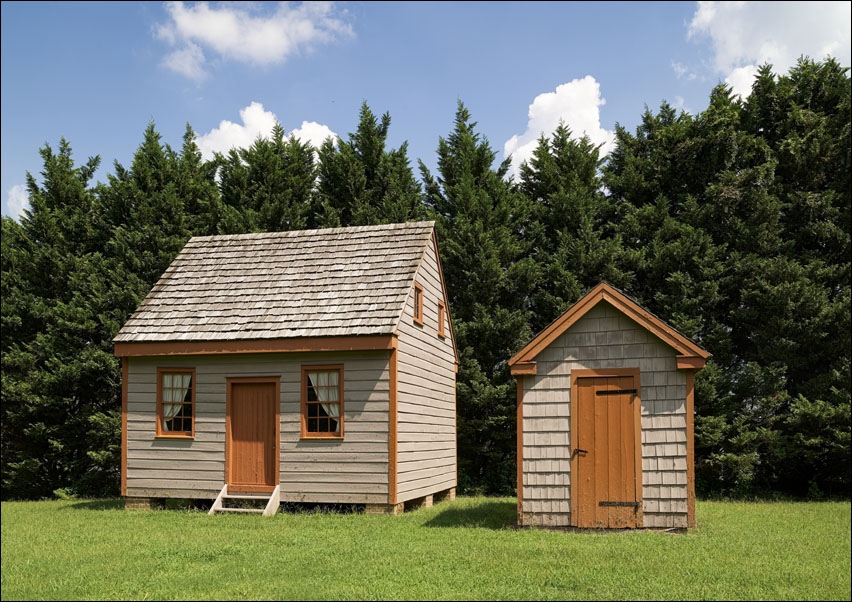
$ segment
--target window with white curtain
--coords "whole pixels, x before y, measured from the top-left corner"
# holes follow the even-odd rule
[[[158,372],[157,401],[157,436],[167,436],[190,437],[194,436],[195,373],[194,369],[161,369]]]
[[[343,437],[343,366],[302,366],[302,437]]]

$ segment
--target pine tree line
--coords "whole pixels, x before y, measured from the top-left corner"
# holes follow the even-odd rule
[[[363,102],[356,132],[316,149],[286,135],[280,125],[251,145],[204,161],[188,125],[179,152],[164,144],[152,123],[128,168],[116,163],[106,183],[90,184],[100,158],[75,166],[68,142],[42,148],[42,183],[27,175],[30,208],[19,221],[2,218],[2,499],[37,499],[65,493],[90,496],[117,495],[120,448],[120,364],[111,352],[114,335],[190,236],[435,220],[460,362],[457,384],[460,493],[515,494],[515,384],[505,362],[598,281],[610,282],[714,354],[696,378],[696,473],[698,493],[705,496],[791,495],[801,497],[850,496],[850,231],[850,151],[850,78],[832,58],[820,63],[804,59],[782,77],[763,66],[745,102],[721,84],[711,92],[707,110],[693,117],[663,103],[655,114],[647,108],[635,133],[616,126],[617,149],[607,158],[586,138],[576,139],[564,124],[540,139],[531,158],[512,179],[460,101],[451,133],[438,139],[436,174],[419,161],[420,181],[415,178],[406,147],[387,149],[390,114],[376,116]]]

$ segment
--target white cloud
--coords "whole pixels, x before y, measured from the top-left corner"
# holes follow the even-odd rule
[[[14,185],[8,192],[6,203],[7,213],[14,219],[19,221],[23,214],[24,210],[30,208],[29,200],[27,190],[24,185]]]
[[[267,3],[225,3],[213,8],[205,1],[190,6],[183,2],[170,2],[165,5],[171,21],[155,27],[155,36],[172,46],[181,46],[164,59],[165,66],[196,81],[203,79],[206,60],[202,48],[224,59],[259,65],[281,64],[294,54],[310,50],[317,44],[331,43],[339,39],[353,37],[353,28],[344,20],[346,12],[338,13],[333,2],[304,2],[292,7],[288,2],[275,3],[275,11],[268,15]]]
[[[190,42],[183,48],[171,53],[164,59],[163,64],[168,68],[184,76],[197,82],[203,80],[207,75],[203,67],[205,60],[203,52],[198,46]]]
[[[746,98],[750,93],[754,75],[758,66],[771,63],[774,74],[786,74],[802,55],[819,62],[830,55],[844,66],[850,65],[850,20],[852,16],[852,2],[698,2],[698,7],[689,26],[688,35],[690,39],[708,37],[714,47],[713,68],[736,93]]]
[[[600,152],[602,158],[614,148],[615,139],[614,132],[601,128],[599,107],[607,102],[601,97],[599,84],[591,75],[557,86],[555,92],[549,92],[538,95],[529,108],[527,129],[523,134],[514,136],[504,143],[504,156],[512,155],[512,166],[510,172],[517,177],[521,163],[531,158],[541,136],[551,137],[561,120],[571,132],[574,138],[579,139],[586,135],[594,145],[602,145]]]
[[[290,136],[298,139],[304,143],[309,142],[315,149],[319,149],[323,142],[330,137],[334,139],[338,137],[331,129],[324,125],[319,124],[315,122],[302,121],[301,127],[290,132]]]
[[[258,102],[253,102],[240,111],[242,125],[226,120],[221,121],[218,128],[214,128],[209,133],[197,136],[196,141],[203,158],[207,160],[212,159],[216,151],[226,155],[232,148],[248,148],[259,138],[270,138],[274,126],[280,122],[273,112],[265,110],[262,104]],[[313,122],[303,122],[300,128],[289,132],[287,136],[294,136],[304,142],[311,142],[316,149],[328,137],[337,138],[336,134],[326,126]]]
[[[257,102],[253,102],[239,112],[243,124],[239,124],[222,119],[218,127],[203,135],[198,136],[196,141],[205,160],[212,159],[215,152],[226,154],[233,148],[249,148],[258,137],[269,138],[273,128],[278,122],[274,113],[265,110],[262,104]]]

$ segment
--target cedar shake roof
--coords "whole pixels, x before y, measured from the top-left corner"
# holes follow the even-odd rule
[[[393,334],[402,315],[418,267],[432,239],[434,222],[423,222],[282,232],[194,237],[190,239],[115,338],[114,343],[219,341]]]

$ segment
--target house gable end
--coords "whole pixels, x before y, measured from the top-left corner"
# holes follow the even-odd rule
[[[535,358],[546,348],[600,302],[605,301],[675,350],[679,369],[696,370],[703,368],[710,354],[660,319],[644,309],[625,295],[607,283],[602,283],[594,288],[553,322],[508,361],[512,374],[517,376],[536,374]]]

